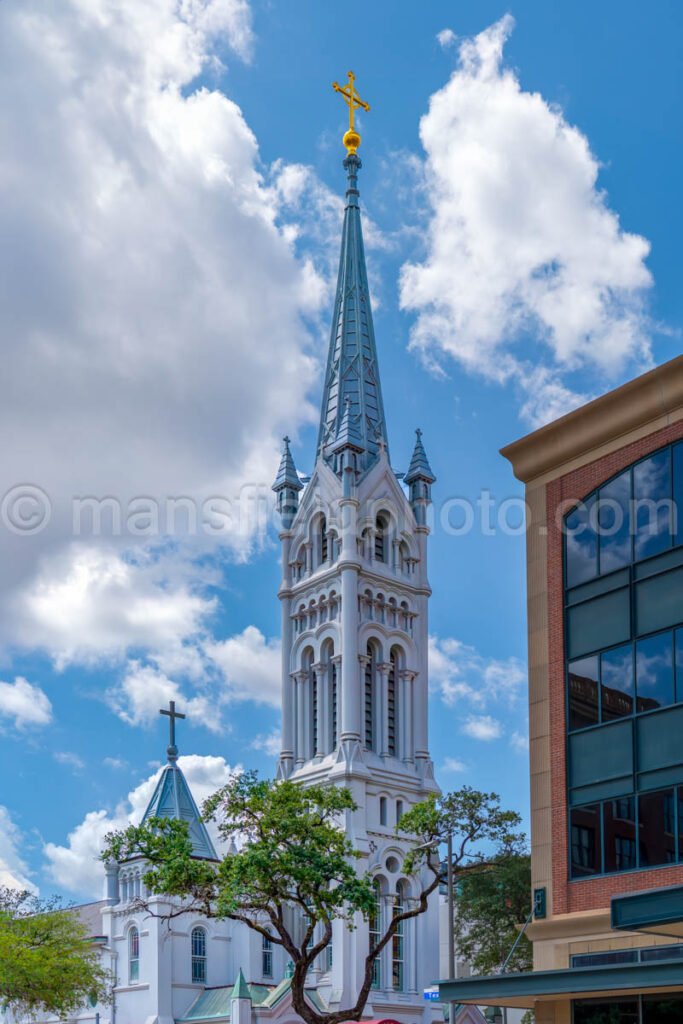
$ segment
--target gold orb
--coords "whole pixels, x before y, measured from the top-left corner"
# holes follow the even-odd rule
[[[359,133],[352,129],[350,129],[343,135],[343,143],[349,154],[355,154],[361,142],[361,138]]]

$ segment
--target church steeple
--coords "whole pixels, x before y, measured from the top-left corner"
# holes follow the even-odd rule
[[[348,419],[362,449],[358,457],[358,468],[363,472],[375,462],[382,441],[387,450],[387,437],[362,232],[358,185],[358,172],[362,165],[356,151],[361,139],[352,124],[344,139],[348,154],[343,163],[348,179],[337,285],[322,403],[316,457],[322,457],[336,469],[334,451],[349,400]],[[348,102],[351,88],[351,113],[357,105],[369,109],[354,93],[352,84],[344,89],[335,86]]]

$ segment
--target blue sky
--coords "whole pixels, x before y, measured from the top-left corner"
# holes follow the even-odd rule
[[[278,725],[278,555],[275,529],[229,528],[217,538],[183,520],[169,527],[165,501],[182,495],[196,504],[219,494],[244,514],[251,496],[265,494],[277,467],[279,437],[290,432],[298,469],[310,473],[340,226],[345,109],[329,86],[352,66],[372,111],[361,118],[361,188],[383,391],[394,467],[406,469],[415,427],[420,425],[437,481],[430,555],[432,659],[431,746],[441,785],[494,789],[526,816],[528,800],[525,692],[524,540],[519,530],[484,529],[476,501],[490,495],[495,525],[502,502],[523,494],[497,449],[549,418],[677,354],[680,348],[681,11],[674,2],[587,4],[373,1],[351,19],[347,8],[303,1],[200,0],[181,12],[171,0],[69,0],[57,8],[37,0],[0,7],[0,177],[6,197],[0,217],[5,366],[2,553],[5,570],[0,599],[0,878],[79,898],[100,892],[95,854],[102,834],[142,809],[167,740],[156,707],[173,695],[189,714],[178,730],[184,766],[198,798],[208,795],[237,764],[272,770],[273,735]],[[74,499],[112,497],[127,516],[137,498],[162,508],[160,529],[74,532]],[[32,532],[35,496],[49,500],[50,521]],[[461,524],[463,500],[476,511],[472,530],[447,529]],[[26,484],[41,490],[12,504]]]

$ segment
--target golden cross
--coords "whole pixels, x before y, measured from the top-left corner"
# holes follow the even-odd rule
[[[360,108],[368,112],[370,111],[370,105],[361,99],[355,89],[355,76],[353,72],[349,70],[348,75],[349,82],[347,86],[342,87],[337,82],[333,82],[333,89],[342,95],[349,108],[349,128],[343,137],[343,141],[349,153],[355,153],[361,141],[359,133],[355,129],[355,120],[354,115],[356,109]]]

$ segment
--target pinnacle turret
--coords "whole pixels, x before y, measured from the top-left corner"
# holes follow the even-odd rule
[[[416,441],[408,471],[403,480],[409,487],[410,503],[418,525],[425,526],[427,521],[427,507],[431,501],[431,486],[436,479],[428,461],[422,441],[422,431],[418,428],[416,432]]]
[[[277,495],[277,504],[284,528],[289,529],[298,509],[298,493],[303,487],[298,475],[290,448],[290,439],[286,435],[283,440],[283,450],[279,469],[272,489]]]

